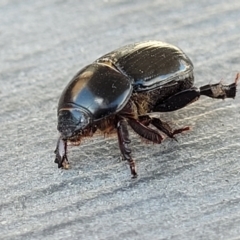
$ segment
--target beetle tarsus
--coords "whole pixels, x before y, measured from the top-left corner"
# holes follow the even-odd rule
[[[175,129],[173,132],[173,136],[177,134],[181,133],[185,131],[189,131],[190,129],[190,127],[183,127],[185,128]]]
[[[65,141],[60,137],[58,140],[56,148],[54,152],[56,155],[55,160],[54,162],[58,164],[58,168],[68,169],[69,168],[69,164],[68,159],[66,154],[67,146],[67,142]]]
[[[129,162],[131,173],[132,174],[132,178],[136,178],[137,176],[136,168],[135,161],[133,160]]]
[[[240,73],[237,73],[235,79],[235,80],[232,84],[228,85],[223,85],[222,82],[220,82],[216,84],[210,84],[200,87],[200,94],[203,95],[213,98],[220,99],[231,98],[235,98],[236,94],[236,91],[237,83],[240,77]]]
[[[237,73],[235,79],[235,81],[236,87],[240,78],[240,73]]]

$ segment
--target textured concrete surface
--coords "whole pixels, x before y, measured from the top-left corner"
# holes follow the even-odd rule
[[[78,70],[98,57],[122,45],[138,41],[153,39],[165,41],[177,45],[189,55],[195,66],[196,86],[217,82],[222,79],[230,84],[240,70],[240,1],[202,0],[203,1],[177,0],[134,1],[120,0],[90,1],[38,0],[32,1],[0,0],[0,131],[1,135],[0,142],[0,239],[152,239],[240,239],[240,95],[233,100],[214,100],[204,97],[197,102],[177,112],[161,115],[162,119],[167,121],[173,126],[191,126],[191,131],[177,136],[178,142],[167,139],[160,145],[144,144],[135,134],[131,133],[133,154],[137,160],[139,177],[135,180],[131,179],[127,164],[121,161],[116,138],[105,138],[101,136],[85,141],[81,147],[71,148],[68,153],[72,168],[67,171],[59,170],[53,162],[54,156],[53,152],[58,134],[56,128],[56,111],[58,99],[64,87]]]

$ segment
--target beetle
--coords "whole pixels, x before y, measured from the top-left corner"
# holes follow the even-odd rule
[[[129,136],[128,125],[139,135],[143,138],[154,143],[160,144],[164,138],[163,134],[174,139],[176,134],[190,129],[187,127],[173,130],[168,123],[164,122],[159,118],[154,117],[149,113],[160,112],[166,112],[178,110],[197,100],[202,95],[217,99],[234,98],[236,94],[236,88],[239,75],[238,73],[235,80],[231,85],[224,85],[220,82],[216,84],[209,84],[198,88],[193,86],[194,80],[193,65],[190,59],[182,50],[177,47],[167,43],[159,41],[147,41],[132,44],[121,47],[99,58],[91,64],[86,66],[77,73],[65,88],[60,98],[58,105],[58,124],[57,128],[60,133],[55,152],[56,156],[55,161],[59,168],[68,168],[69,164],[67,156],[67,145],[73,145],[75,146],[80,145],[82,139],[86,137],[93,136],[97,130],[105,134],[116,133],[118,138],[119,147],[124,160],[127,160],[130,166],[132,177],[137,177],[135,162],[131,154],[131,150],[128,145],[131,142]]]

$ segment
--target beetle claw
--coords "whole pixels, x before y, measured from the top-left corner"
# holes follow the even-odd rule
[[[177,142],[178,142],[177,138],[176,137],[172,137],[173,140]]]
[[[235,81],[235,85],[237,85],[240,78],[240,72],[236,74]]]
[[[137,178],[137,175],[135,161],[133,160],[132,159],[129,163],[132,176],[132,178]]]
[[[65,157],[61,164],[61,168],[64,169],[69,169],[69,163],[66,157],[65,155]]]
[[[66,155],[64,155],[61,159],[61,156],[59,155],[57,155],[54,162],[58,164],[58,168],[67,169],[69,169],[69,162]]]
[[[56,155],[55,161],[54,162],[58,164],[58,168],[68,169],[69,168],[69,164],[66,153],[67,146],[67,142],[65,141],[60,137],[60,138],[58,139],[57,146],[54,152]]]

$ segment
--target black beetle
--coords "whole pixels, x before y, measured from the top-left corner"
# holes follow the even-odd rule
[[[235,80],[231,85],[223,85],[221,82],[213,85],[208,84],[199,88],[194,87],[193,64],[186,54],[178,48],[170,44],[158,41],[148,41],[129,45],[120,48],[101,57],[91,64],[79,71],[66,87],[61,96],[58,106],[58,130],[61,134],[55,151],[56,156],[55,161],[59,168],[68,168],[67,149],[67,145],[79,145],[82,138],[91,136],[98,130],[106,134],[117,132],[119,147],[124,159],[128,161],[133,178],[137,176],[135,166],[135,162],[131,155],[131,151],[128,146],[130,142],[127,124],[138,134],[143,138],[155,143],[161,144],[163,137],[160,132],[173,139],[174,135],[189,129],[188,127],[172,130],[168,124],[155,117],[148,114],[154,112],[165,112],[178,110],[195,101],[202,95],[218,99],[235,98],[237,82],[239,75],[238,73]],[[155,129],[150,128],[151,124]]]

